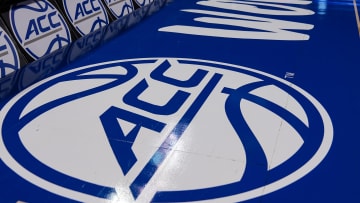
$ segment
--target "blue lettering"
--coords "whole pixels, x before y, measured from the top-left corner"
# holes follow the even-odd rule
[[[51,12],[48,16],[49,22],[51,27],[54,28],[61,26],[61,23],[60,22],[54,23],[53,18],[53,17],[57,15],[57,13],[58,12],[55,11]]]
[[[41,16],[37,18],[37,24],[39,25],[39,29],[42,33],[46,32],[50,30],[50,27],[49,26],[43,27],[42,21],[47,18],[46,17],[45,15],[43,16]]]
[[[169,100],[167,104],[160,106],[138,99],[139,95],[149,87],[145,79],[141,81],[135,87],[126,94],[123,99],[127,104],[141,109],[155,114],[168,115],[175,113],[183,104],[187,99],[189,97],[190,93],[180,90],[177,91],[173,97]],[[197,86],[204,78],[208,72],[208,71],[197,69],[193,75],[189,79],[185,80],[181,80],[174,78],[169,77],[164,75],[165,72],[170,68],[171,68],[171,64],[166,60],[153,71],[150,75],[152,79],[172,85],[178,87],[184,87],[188,88]]]
[[[89,2],[89,0],[85,0],[87,1],[83,1],[82,4],[83,7],[85,12],[87,15],[92,13],[92,10],[91,9],[89,10],[88,11],[86,6]]]
[[[94,2],[97,2],[97,0],[91,0],[91,4],[93,11],[97,11],[100,10],[100,7],[95,5]]]
[[[44,33],[54,28],[61,26],[61,23],[59,22],[55,22],[53,17],[57,15],[57,11],[54,11],[46,15],[39,16],[35,21],[35,19],[31,19],[29,22],[25,38],[25,40],[28,40],[32,34],[39,35],[40,33]]]
[[[50,73],[55,69],[57,68],[57,67],[63,59],[63,57],[64,53],[59,51],[55,52],[52,53],[54,54],[49,55],[41,60],[38,60],[32,63],[31,66],[28,66],[27,69],[32,70],[30,71],[37,74],[41,77],[46,76]],[[38,78],[33,78],[36,79],[40,79]]]
[[[80,17],[78,16],[84,17],[82,16],[88,15],[96,11],[100,10],[100,7],[95,5],[94,2],[97,2],[97,0],[90,0],[90,3],[89,0],[86,0],[81,3],[78,3],[76,6],[75,16],[75,20],[76,20]]]
[[[92,32],[88,34],[84,37],[83,37],[76,41],[76,46],[80,48],[82,52],[86,52],[92,50],[95,46],[99,45],[97,43],[101,40],[102,32],[98,31],[94,32]]]
[[[182,105],[190,95],[191,94],[180,90],[178,90],[172,98],[165,105],[161,106],[156,105],[139,99],[138,96],[148,88],[148,85],[145,79],[141,81],[132,89],[124,96],[123,101],[127,104],[146,111],[156,114],[165,115],[169,115],[175,113]]]
[[[117,160],[125,176],[137,161],[137,159],[132,149],[132,146],[141,128],[146,128],[156,132],[161,132],[165,125],[164,123],[127,111],[123,109],[112,106],[105,112],[100,116],[100,118],[109,142]],[[131,123],[136,124],[135,125],[128,134],[125,134],[122,128],[121,124],[119,124],[118,119],[121,119]]]
[[[185,81],[183,81],[165,76],[164,77],[164,73],[171,67],[170,62],[166,60],[150,74],[150,75],[152,79],[167,83],[173,85],[180,87],[194,87],[198,85],[204,78],[208,72],[204,70],[198,69],[196,71],[191,77],[191,78]]]
[[[77,20],[79,17],[80,15],[81,17],[85,15],[83,11],[83,8],[79,2],[76,6],[75,16],[75,20]]]
[[[25,38],[25,40],[28,40],[31,34],[35,33],[35,35],[39,35],[39,31],[36,23],[34,19],[31,19],[29,22],[28,27]]]

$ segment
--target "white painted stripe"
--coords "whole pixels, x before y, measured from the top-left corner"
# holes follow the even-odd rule
[[[359,13],[357,7],[356,0],[353,0],[354,7],[355,13],[357,24],[359,35],[360,38],[360,22]]]

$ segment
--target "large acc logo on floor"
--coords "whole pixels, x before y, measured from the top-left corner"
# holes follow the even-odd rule
[[[13,170],[22,177],[45,190],[82,202],[93,202],[102,200],[132,202],[163,202],[212,200],[216,202],[237,202],[259,197],[287,186],[303,177],[315,168],[328,153],[333,137],[332,123],[326,111],[318,101],[302,89],[280,78],[246,67],[203,60],[168,58],[147,58],[105,62],[78,68],[61,73],[36,84],[27,89],[8,102],[1,111],[1,159]]]

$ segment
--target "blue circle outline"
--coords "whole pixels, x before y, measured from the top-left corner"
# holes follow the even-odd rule
[[[232,91],[239,91],[232,96],[237,100],[241,99],[240,95],[244,94],[246,99],[252,101],[258,101],[258,100],[248,93],[252,90],[268,85],[275,85],[288,93],[301,102],[307,113],[312,112],[311,116],[308,116],[309,120],[309,127],[307,128],[294,116],[286,113],[277,107],[270,103],[265,104],[277,111],[281,115],[289,115],[290,123],[295,124],[295,129],[299,129],[307,133],[299,133],[305,141],[304,144],[297,153],[283,164],[272,170],[273,172],[266,171],[266,184],[259,185],[259,182],[251,183],[252,179],[257,172],[253,173],[247,168],[245,173],[251,174],[243,176],[246,178],[230,184],[207,188],[193,190],[179,191],[158,191],[155,195],[152,201],[162,202],[181,201],[190,201],[205,200],[215,198],[219,198],[240,193],[272,183],[288,175],[303,165],[313,156],[320,145],[323,137],[324,127],[320,114],[317,109],[311,101],[299,92],[286,84],[268,76],[257,73],[252,70],[241,69],[227,65],[217,64],[213,62],[203,62],[192,60],[180,59],[179,63],[195,65],[204,65],[210,68],[226,70],[251,75],[264,81],[251,83],[236,90],[224,89],[223,93],[228,93]],[[129,73],[136,75],[137,71],[126,64],[142,63],[153,61],[148,59],[144,59],[135,61],[128,60],[121,62],[113,62],[109,64],[92,67],[85,69],[76,71],[60,76],[33,89],[20,98],[10,109],[5,117],[3,122],[2,133],[5,145],[15,160],[23,160],[22,164],[26,169],[43,178],[55,184],[98,197],[106,198],[108,194],[114,192],[114,188],[106,187],[86,182],[59,172],[46,166],[40,162],[29,153],[22,144],[18,132],[28,123],[40,114],[36,111],[47,112],[37,108],[33,114],[19,118],[24,107],[28,103],[39,94],[46,89],[59,82],[67,81],[71,78],[84,79],[80,74],[103,68],[119,63],[128,69]],[[116,81],[92,90],[86,91],[80,95],[76,94],[65,98],[66,103],[74,98],[80,96],[84,97],[106,89],[120,85],[128,80],[116,80]],[[56,100],[46,104],[47,108],[61,105],[64,102]],[[246,131],[251,134],[248,127],[243,119],[244,126],[234,127],[236,129],[248,130]],[[3,126],[13,126],[12,123],[18,123],[15,128],[7,129]],[[231,108],[232,105],[225,104],[225,108]],[[84,183],[88,184],[87,188],[82,188]],[[321,136],[312,136],[312,132],[316,135],[323,135]],[[98,75],[93,77],[87,76],[91,78],[98,78]],[[58,184],[59,180],[65,181]]]

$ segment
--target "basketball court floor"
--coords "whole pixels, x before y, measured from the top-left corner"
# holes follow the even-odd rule
[[[141,0],[110,1],[88,0],[66,1],[3,1],[2,8],[0,36],[0,203],[48,203],[97,202],[122,203],[173,202],[320,203],[360,202],[360,38],[359,1],[351,0]],[[14,59],[9,59],[11,50],[18,54]],[[110,6],[120,7],[118,15]],[[89,18],[93,23],[83,25]],[[68,25],[70,31],[62,33]]]

